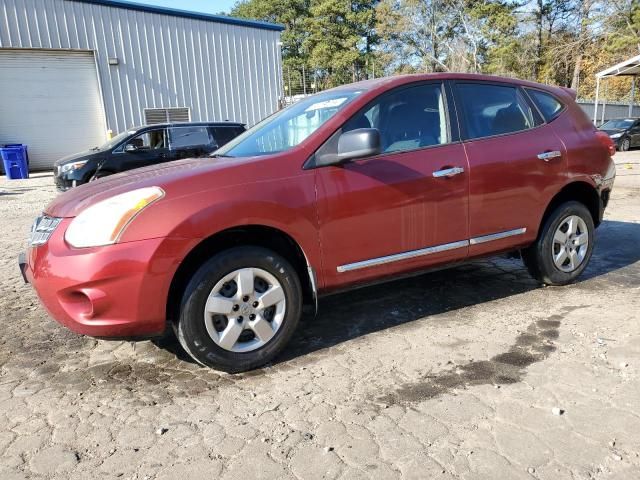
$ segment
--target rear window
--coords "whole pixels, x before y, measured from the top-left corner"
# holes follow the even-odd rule
[[[565,106],[552,95],[538,90],[526,89],[528,93],[544,117],[546,122],[549,122],[556,118],[562,111]]]

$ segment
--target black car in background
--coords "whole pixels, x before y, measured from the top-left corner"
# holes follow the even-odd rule
[[[158,163],[207,155],[245,131],[245,124],[229,122],[198,122],[196,123],[175,123],[157,124],[132,128],[114,137],[101,146],[60,159],[54,165],[54,180],[58,190],[65,190],[108,175]]]
[[[635,146],[640,146],[640,119],[636,118],[621,118],[617,119],[612,119],[602,124],[598,129],[608,134],[615,144],[617,149],[621,151],[626,151]]]

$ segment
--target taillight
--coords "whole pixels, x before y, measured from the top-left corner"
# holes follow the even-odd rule
[[[600,131],[596,131],[596,135],[601,144],[606,148],[610,156],[613,156],[616,152],[616,148],[614,143],[607,133]]]

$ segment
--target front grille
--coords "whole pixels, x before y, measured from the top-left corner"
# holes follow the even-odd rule
[[[52,217],[45,215],[37,217],[32,226],[29,241],[29,246],[37,246],[45,244],[61,221],[61,218]]]

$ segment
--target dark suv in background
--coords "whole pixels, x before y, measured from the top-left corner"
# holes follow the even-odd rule
[[[60,159],[54,165],[54,180],[58,189],[63,190],[86,183],[94,179],[129,170],[158,163],[207,155],[245,131],[245,127],[242,123],[222,122],[200,122],[196,123],[170,123],[136,127],[121,133],[108,141],[104,145]]]

